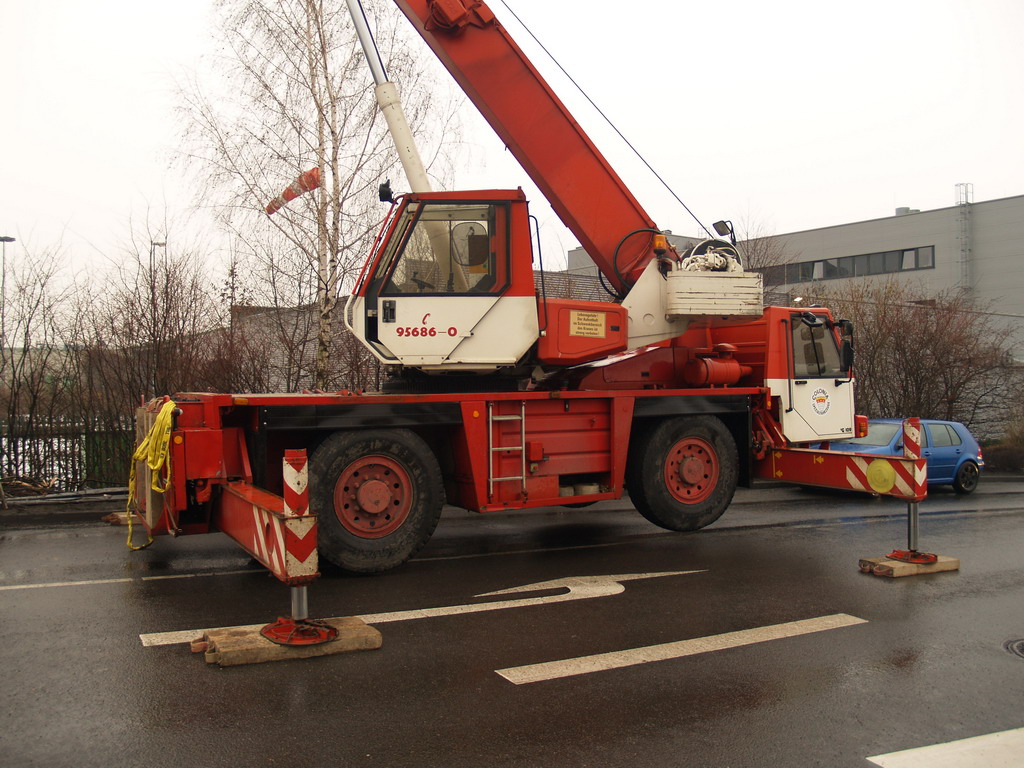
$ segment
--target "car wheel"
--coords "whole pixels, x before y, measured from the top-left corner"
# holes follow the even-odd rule
[[[957,473],[953,483],[953,487],[956,493],[965,495],[973,492],[976,488],[979,482],[980,474],[978,466],[973,461],[967,461],[962,464]]]

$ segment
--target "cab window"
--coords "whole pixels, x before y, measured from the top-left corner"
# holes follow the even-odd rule
[[[793,375],[797,378],[844,378],[847,374],[842,370],[839,352],[834,335],[822,317],[819,325],[809,325],[801,315],[793,315],[792,323]]]
[[[421,294],[462,294],[473,295],[501,293],[507,281],[507,212],[503,205],[482,203],[445,203],[425,203],[405,213],[412,218],[410,231],[402,238],[400,248],[388,267],[388,273],[381,295],[390,296]]]

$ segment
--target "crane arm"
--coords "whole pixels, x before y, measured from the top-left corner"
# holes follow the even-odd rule
[[[651,232],[658,228],[485,3],[480,0],[394,0],[548,200],[555,211],[618,292],[625,293],[654,256]]]

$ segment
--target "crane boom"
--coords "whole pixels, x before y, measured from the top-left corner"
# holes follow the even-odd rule
[[[633,232],[657,230],[656,225],[485,3],[475,0],[395,0],[397,4],[544,195],[558,215],[618,292],[625,293],[654,256],[650,235],[629,236]]]

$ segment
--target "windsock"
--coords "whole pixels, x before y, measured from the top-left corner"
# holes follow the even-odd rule
[[[304,193],[318,188],[321,184],[320,171],[317,167],[303,173],[276,198],[267,205],[265,210],[268,215],[272,215],[290,201]]]

